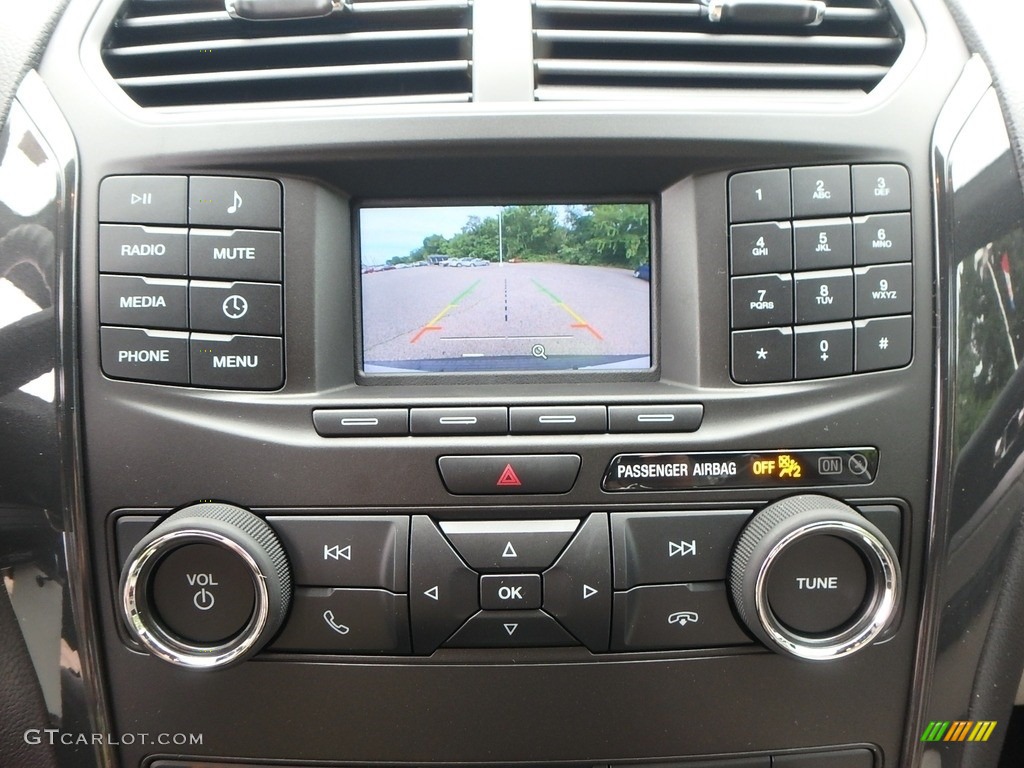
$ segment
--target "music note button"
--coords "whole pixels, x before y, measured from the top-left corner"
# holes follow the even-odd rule
[[[232,177],[192,176],[189,181],[189,223],[193,225],[244,227],[255,229],[280,229],[282,220],[281,187],[277,181],[266,179],[253,179]]]

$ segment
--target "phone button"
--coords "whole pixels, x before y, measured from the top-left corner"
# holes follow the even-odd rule
[[[376,589],[297,588],[293,596],[289,618],[283,630],[269,650],[313,653],[342,654],[406,654],[410,652],[407,596]]]
[[[638,587],[628,591],[614,593],[611,650],[636,650],[709,648],[752,643],[751,639],[733,618],[724,581],[699,583]]]

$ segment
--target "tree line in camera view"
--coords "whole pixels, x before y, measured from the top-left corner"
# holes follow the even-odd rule
[[[604,204],[575,206],[516,205],[503,207],[500,218],[502,261],[529,262],[555,262],[580,265],[611,266],[635,269],[650,260],[649,209],[646,204]],[[388,264],[414,263],[438,257],[455,258],[475,258],[499,262],[499,215],[484,218],[470,216],[460,232],[448,238],[438,234],[427,235],[420,247],[413,249],[408,255],[388,259]]]

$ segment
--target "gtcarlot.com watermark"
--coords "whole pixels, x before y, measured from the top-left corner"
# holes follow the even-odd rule
[[[203,744],[203,733],[126,733],[122,734],[102,733],[75,733],[62,731],[58,729],[29,729],[24,732],[24,740],[27,745],[72,746],[87,745],[106,746],[154,745],[159,746],[199,746]]]

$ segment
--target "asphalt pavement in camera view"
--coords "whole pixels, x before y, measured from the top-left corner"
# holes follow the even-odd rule
[[[434,265],[363,274],[362,279],[364,365],[406,361],[461,358],[465,359],[513,356],[557,358],[562,355],[604,357],[647,357],[650,346],[650,284],[626,269],[549,263],[510,263],[476,267],[443,267]]]

